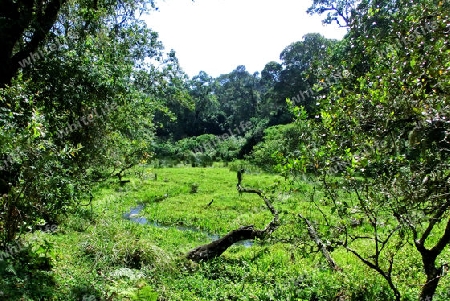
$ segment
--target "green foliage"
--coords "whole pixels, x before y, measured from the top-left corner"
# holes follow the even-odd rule
[[[231,136],[228,138],[223,140],[218,143],[217,148],[218,157],[222,160],[226,162],[232,161],[233,159],[237,158],[246,140],[243,137]]]
[[[148,29],[141,21],[128,15],[127,10],[137,9],[137,2],[124,2],[120,8],[110,3],[98,3],[100,8],[85,7],[84,3],[72,2],[57,8],[61,16],[55,20],[48,19],[50,27],[41,28],[50,32],[41,44],[59,41],[62,45],[37,61],[19,71],[16,77],[8,80],[9,86],[2,86],[0,93],[0,121],[2,129],[0,133],[0,154],[2,174],[0,174],[0,203],[5,210],[0,214],[0,240],[11,241],[26,227],[33,227],[40,218],[52,223],[58,222],[58,216],[67,212],[88,195],[94,181],[101,181],[113,175],[121,176],[129,167],[151,161],[150,143],[154,139],[155,127],[153,120],[155,112],[166,111],[166,98],[177,99],[182,102],[189,98],[183,85],[183,76],[174,53],[164,54],[156,33]],[[160,69],[150,64],[150,60],[161,61]],[[6,35],[8,45],[15,37]],[[5,27],[0,27],[0,35],[4,34]]]
[[[313,1],[310,13],[329,13],[324,23],[343,21],[351,30],[339,44],[312,33],[282,50],[281,63],[269,62],[261,73],[249,74],[243,65],[215,79],[202,72],[190,81],[180,68],[174,51],[165,54],[157,35],[136,18],[136,11],[147,12],[146,3],[126,0],[119,3],[74,1],[10,2],[3,14],[19,17],[0,24],[0,35],[5,47],[0,64],[0,270],[0,296],[9,300],[159,300],[387,300],[415,300],[420,284],[424,283],[420,298],[448,299],[448,293],[436,285],[449,286],[445,274],[450,238],[449,205],[449,66],[449,4],[443,1]],[[280,229],[272,237],[249,248],[234,245],[221,257],[209,263],[192,264],[182,258],[189,249],[246,224],[263,227],[271,217],[257,195],[237,195],[235,171],[244,169],[244,185],[266,190],[282,215]],[[92,203],[94,183],[116,176],[120,179],[135,165],[146,166],[156,156],[155,166],[176,165],[180,162],[203,168],[160,169],[151,180],[140,170],[144,184],[133,178],[118,185],[111,181],[97,188],[98,203]],[[307,216],[344,272],[334,273],[324,263],[297,213]],[[139,203],[146,206],[141,214],[154,225],[139,225],[123,219],[124,213]],[[22,58],[58,40],[62,45],[27,65]],[[235,160],[253,151],[251,162],[284,177],[261,174],[251,163]],[[39,233],[37,227],[58,223],[64,229],[55,233]],[[228,169],[212,164],[219,159],[229,163]],[[163,138],[154,143],[156,134]]]
[[[314,0],[312,5],[308,8],[307,12],[311,14],[318,14],[320,15],[326,12],[327,13],[326,17],[322,22],[326,24],[330,24],[335,21],[339,26],[348,26],[351,21],[352,14],[355,14],[355,9],[358,3],[361,3],[360,8],[364,6],[368,1],[364,1],[360,2],[354,0],[348,1],[336,0],[338,1],[328,0]]]
[[[414,3],[399,1],[403,4],[392,8],[390,3],[365,3],[366,7],[353,16],[350,23],[352,27],[347,37],[336,50],[336,67],[322,66],[325,76],[338,73],[348,75],[331,86],[325,97],[319,98],[320,120],[305,138],[317,144],[307,155],[308,160],[297,160],[304,170],[312,161],[323,182],[322,188],[331,207],[331,213],[337,214],[338,220],[329,219],[321,232],[321,236],[350,252],[371,268],[377,271],[387,281],[397,300],[401,299],[400,283],[405,280],[401,274],[405,267],[397,264],[397,259],[408,243],[415,246],[420,261],[424,262],[424,271],[427,277],[420,296],[421,300],[433,295],[440,278],[439,271],[442,267],[438,262],[439,255],[443,253],[450,239],[447,216],[450,209],[447,196],[449,171],[448,133],[450,129],[448,121],[448,60],[448,31],[444,30],[448,26],[449,10],[443,2],[425,1]],[[362,235],[362,229],[355,227],[354,220],[359,215],[367,221],[366,231],[371,235]],[[284,165],[287,173],[295,168],[288,163]],[[313,199],[314,203],[320,207],[322,202]],[[315,4],[332,5],[317,0]],[[340,5],[344,4],[340,1],[332,1]],[[391,20],[405,20],[399,23]]]
[[[20,105],[29,91],[23,83],[15,83],[14,87],[0,90],[0,99],[8,105],[0,111],[0,121],[2,129],[0,134],[2,142],[0,152],[6,160],[1,165],[2,173],[1,180],[7,182],[7,187],[0,196],[0,204],[5,210],[0,213],[0,241],[11,242],[17,234],[26,229],[34,227],[42,217],[48,222],[56,221],[56,216],[64,212],[77,201],[77,192],[85,189],[86,181],[68,175],[69,167],[81,149],[81,145],[61,148],[56,145],[48,130],[49,122],[45,115],[35,108],[27,119]],[[28,119],[28,123],[25,127],[21,124]],[[34,104],[31,98],[28,103]]]
[[[34,300],[52,297],[55,281],[51,271],[54,265],[55,254],[53,250],[53,244],[50,240],[46,238],[46,234],[33,233],[31,237],[28,235],[25,240],[16,241],[4,250],[10,253],[10,257],[6,258],[0,258],[0,284],[2,296],[6,300],[25,300]]]
[[[176,141],[175,143],[170,141],[161,141],[155,144],[154,152],[158,158],[187,163],[194,167],[203,166],[201,167],[212,166],[214,161],[230,161],[235,158],[236,158],[244,143],[245,139],[237,136],[215,136],[211,134],[205,134],[195,137],[186,138]]]
[[[89,213],[81,211],[74,216],[68,216],[61,225],[59,231],[53,234],[42,233],[42,237],[52,243],[53,282],[40,278],[39,284],[56,300],[79,300],[91,298],[117,300],[129,299],[142,300],[158,298],[172,300],[216,300],[225,299],[250,300],[335,300],[339,298],[347,300],[395,300],[384,280],[345,251],[338,249],[331,253],[343,270],[340,274],[327,268],[321,255],[309,249],[309,240],[305,227],[298,221],[297,212],[303,212],[318,217],[325,211],[327,220],[336,217],[330,211],[331,205],[324,205],[319,209],[312,204],[309,196],[318,183],[299,181],[295,183],[296,190],[282,190],[294,187],[285,183],[281,177],[268,174],[243,173],[243,185],[265,190],[278,182],[272,195],[274,202],[282,217],[282,225],[269,240],[256,242],[250,247],[239,245],[233,246],[220,257],[212,261],[198,264],[185,260],[184,256],[189,250],[212,240],[211,234],[222,235],[241,226],[253,224],[257,227],[263,227],[271,217],[260,198],[250,194],[239,195],[235,189],[236,173],[224,168],[197,168],[183,167],[158,169],[158,181],[150,177],[143,180],[131,177],[131,182],[122,187],[112,182],[97,188],[93,205],[93,220]],[[420,281],[420,269],[417,265],[418,258],[411,255],[413,247],[408,246],[396,258],[398,264],[404,268],[404,276],[408,280],[401,284],[406,292],[404,300],[413,301],[419,287],[410,284]],[[124,214],[141,202],[146,203],[146,207],[139,215],[149,221],[148,226],[123,219]],[[43,291],[28,292],[31,286],[25,286],[16,296],[32,295],[37,300]],[[79,223],[82,217],[86,226],[82,231],[72,228],[74,218]],[[190,185],[193,181],[200,185],[197,194],[190,194]],[[445,291],[441,290],[434,300],[445,301]],[[168,192],[169,197],[156,203],[155,195],[163,195]],[[361,234],[369,234],[371,229],[363,225]],[[214,203],[206,207],[212,198]]]
[[[217,78],[218,86],[216,91],[217,99],[225,115],[226,119],[223,125],[223,129],[233,129],[242,122],[249,121],[251,117],[255,116],[257,111],[257,107],[259,100],[259,95],[257,91],[257,83],[258,81],[257,74],[252,75],[241,65],[231,72],[232,73],[222,75]]]
[[[133,300],[140,301],[157,301],[158,299],[158,293],[154,292],[152,288],[149,286],[143,286],[145,287],[141,288],[133,298]]]
[[[301,141],[299,140],[302,134],[296,133],[296,128],[294,124],[289,124],[287,125],[280,125],[267,128],[264,132],[265,133],[264,140],[255,146],[251,156],[251,161],[258,166],[268,171],[280,172],[281,171],[280,167],[283,163],[286,154],[297,150]]]
[[[281,125],[270,127],[265,130],[264,140],[255,146],[250,159],[253,163],[267,171],[278,172],[285,176],[289,176],[307,173],[313,173],[315,170],[315,160],[311,160],[310,156],[318,147],[318,141],[312,138],[318,136],[314,128],[316,121],[307,119],[305,110],[301,107],[297,107],[292,110],[296,116],[301,116],[296,123]],[[289,100],[289,105],[293,105]]]

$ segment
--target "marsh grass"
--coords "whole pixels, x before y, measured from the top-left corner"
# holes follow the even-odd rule
[[[384,280],[343,249],[336,249],[331,255],[344,270],[341,274],[329,269],[320,253],[309,251],[307,231],[296,214],[301,213],[319,222],[322,214],[311,204],[310,196],[316,183],[311,179],[288,184],[282,177],[256,172],[244,173],[243,186],[265,190],[280,213],[281,225],[269,240],[256,242],[250,247],[239,245],[232,246],[221,256],[209,262],[195,263],[185,260],[184,255],[191,249],[211,241],[209,234],[222,235],[243,225],[253,225],[261,229],[273,218],[258,195],[239,194],[236,189],[236,172],[215,163],[210,168],[195,168],[187,167],[148,169],[138,177],[129,176],[130,182],[123,187],[112,181],[98,185],[92,209],[88,206],[78,208],[63,222],[54,234],[43,233],[42,237],[53,244],[52,260],[53,266],[52,274],[53,284],[45,285],[55,300],[201,300],[392,300],[392,295]],[[396,263],[404,268],[396,278],[406,300],[415,300],[423,279],[418,257],[411,246],[407,246],[398,254]],[[140,215],[151,222],[157,222],[166,227],[155,227],[151,223],[142,225],[125,219],[123,215],[139,204],[146,205]],[[449,300],[448,279],[444,277],[434,300]],[[319,193],[315,194],[322,211],[330,218],[334,218],[327,200]],[[8,296],[12,300],[38,300],[34,294],[25,290]],[[192,182],[198,184],[197,193],[191,193]],[[0,285],[14,285],[2,277]],[[361,225],[361,232],[370,231],[365,225]],[[446,252],[441,261],[450,260]],[[181,225],[192,230],[179,230]],[[154,172],[158,174],[155,181]]]

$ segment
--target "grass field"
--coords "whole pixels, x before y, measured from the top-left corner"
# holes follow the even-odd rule
[[[142,170],[128,177],[131,182],[121,186],[114,182],[103,183],[96,191],[92,206],[83,206],[64,220],[55,233],[41,233],[33,237],[36,247],[46,241],[51,244],[52,272],[36,275],[36,283],[25,283],[20,287],[10,284],[7,278],[2,279],[3,295],[12,297],[5,300],[37,300],[36,295],[44,296],[42,300],[260,300],[392,300],[392,295],[385,281],[350,254],[342,250],[333,251],[332,256],[343,269],[341,273],[331,271],[320,253],[311,251],[305,226],[297,216],[298,212],[315,219],[320,216],[309,200],[315,184],[312,180],[287,183],[282,177],[261,173],[244,173],[243,186],[265,190],[280,213],[281,225],[270,239],[255,242],[252,246],[234,245],[220,257],[207,263],[194,263],[183,258],[189,250],[211,241],[211,234],[221,236],[234,229],[249,224],[261,229],[273,218],[258,195],[238,193],[236,189],[236,172],[217,164],[209,168],[174,167]],[[419,259],[411,247],[397,257],[405,271],[396,278],[405,300],[415,300],[423,278],[417,263]],[[141,224],[125,219],[124,215],[139,204],[146,206],[138,215],[147,219],[148,224]],[[448,300],[448,281],[444,279],[434,300]]]

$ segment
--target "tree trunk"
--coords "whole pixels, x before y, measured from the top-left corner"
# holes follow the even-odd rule
[[[51,0],[44,3],[39,11],[37,1],[2,1],[2,8],[0,12],[0,39],[3,43],[0,52],[0,89],[11,83],[12,78],[16,75],[20,67],[19,62],[28,57],[32,52],[36,52],[39,46],[45,39],[48,33],[56,21],[58,13],[67,0]],[[14,54],[14,50],[18,45],[22,45],[22,49]],[[25,38],[27,32],[32,32],[31,37]],[[26,39],[27,43],[20,44]]]
[[[429,274],[427,274],[427,279],[425,285],[423,286],[421,291],[419,300],[422,301],[432,301],[433,299],[434,294],[437,288],[440,278],[439,272],[440,271],[435,268],[434,267],[434,272]]]
[[[432,230],[435,224],[434,223],[430,224],[423,235],[421,239],[415,239],[415,245],[417,249],[421,255],[424,268],[427,278],[426,282],[422,288],[419,299],[419,301],[432,301],[435,292],[439,283],[441,276],[440,270],[446,267],[446,265],[436,268],[436,259],[442,252],[450,243],[450,220],[449,218],[444,232],[437,243],[430,249],[425,249],[425,242]]]
[[[254,226],[244,226],[230,232],[228,234],[221,238],[208,244],[203,245],[196,248],[188,252],[186,256],[187,258],[197,262],[202,261],[207,261],[219,256],[235,243],[244,240],[254,239],[256,238],[260,239],[264,239],[269,236],[278,228],[279,224],[278,217],[278,213],[274,217],[272,221],[268,224],[264,230],[254,229]]]
[[[265,231],[256,229],[252,226],[244,226],[236,230],[233,230],[223,237],[206,245],[200,246],[192,250],[187,254],[187,258],[197,262],[202,261],[206,261],[214,258],[219,256],[235,243],[239,242],[239,241],[258,238],[263,239],[265,235]]]
[[[439,283],[440,277],[440,269],[436,268],[435,263],[437,257],[436,253],[429,250],[422,250],[421,255],[422,255],[422,259],[424,266],[425,273],[427,277],[426,281],[421,290],[420,294],[419,301],[432,301],[435,292]]]

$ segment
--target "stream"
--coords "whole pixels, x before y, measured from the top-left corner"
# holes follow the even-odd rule
[[[199,232],[204,234],[212,241],[218,240],[221,237],[217,234],[212,234],[198,229],[193,227],[183,226],[172,226],[164,225],[156,221],[150,221],[146,218],[139,215],[145,207],[143,204],[139,204],[135,207],[131,208],[129,212],[123,214],[123,218],[128,220],[134,222],[144,225],[144,224],[159,228],[166,229],[175,228],[181,231],[188,231]],[[246,247],[251,247],[253,244],[253,240],[245,240],[235,243],[235,245],[242,245]]]

